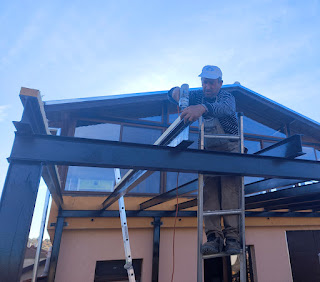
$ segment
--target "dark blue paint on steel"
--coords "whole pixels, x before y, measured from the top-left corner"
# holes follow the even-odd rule
[[[153,250],[152,269],[152,282],[158,282],[159,276],[159,260],[160,240],[160,226],[162,225],[161,218],[159,217],[155,217],[153,222],[152,223],[154,227],[153,238]]]
[[[178,189],[175,188],[171,190],[161,194],[151,199],[140,204],[140,209],[143,210],[162,203],[169,201],[174,198],[178,195],[178,196],[189,193],[198,189],[194,187],[194,183],[198,181],[198,179],[195,179],[182,185],[177,188]]]
[[[61,209],[60,212],[57,218],[57,222],[56,222],[54,239],[53,243],[49,269],[48,276],[48,282],[53,282],[55,278],[56,270],[58,261],[60,246],[61,240],[64,224],[64,217],[60,217]]]
[[[223,152],[205,151],[190,149],[179,150],[174,148],[159,146],[99,140],[92,139],[52,136],[35,135],[33,136],[18,136],[17,134],[14,144],[10,160],[18,160],[39,161],[51,164],[72,165],[94,167],[112,167],[167,171],[209,174],[241,175],[295,179],[309,179],[320,180],[320,162],[303,160],[296,160],[274,157]]]
[[[258,195],[246,197],[246,209],[253,209],[263,207],[273,207],[281,206],[286,207],[291,203],[299,202],[310,201],[318,199],[317,195],[319,195],[320,183],[315,184],[307,185],[299,187],[290,188]]]
[[[42,163],[31,163],[15,162],[10,164],[7,175],[0,203],[0,281],[5,282],[20,281],[20,276],[22,271],[25,251],[26,247],[36,199],[42,170]]]
[[[294,135],[274,144],[270,146],[255,153],[253,154],[259,155],[272,156],[276,157],[291,158],[295,158],[295,157],[303,155],[302,147],[301,136],[299,135]]]

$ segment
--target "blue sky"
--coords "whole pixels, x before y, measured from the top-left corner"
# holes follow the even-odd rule
[[[212,64],[220,66],[224,75],[224,83],[229,84],[238,81],[244,86],[284,105],[315,120],[320,121],[319,103],[320,75],[320,0],[298,1],[181,1],[27,1],[2,1],[0,3],[0,124],[3,134],[0,140],[0,192],[3,185],[7,168],[6,158],[10,155],[14,134],[13,120],[21,120],[22,108],[18,95],[21,86],[39,89],[45,100],[53,100],[150,91],[164,90],[186,82],[192,87],[200,86],[198,75],[205,64]]]

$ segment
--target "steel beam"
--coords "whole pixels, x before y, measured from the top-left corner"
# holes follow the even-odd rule
[[[119,218],[119,211],[115,210],[106,210],[102,212],[98,210],[64,210],[59,213],[60,217],[71,218],[79,218],[112,217]],[[246,217],[320,217],[320,213],[314,212],[311,213],[307,212],[264,212],[246,211]],[[175,211],[146,211],[128,210],[127,213],[127,217],[147,217],[151,218],[156,217],[175,217]],[[178,217],[197,217],[197,211],[178,211]]]
[[[315,196],[319,195],[320,183],[315,184],[307,185],[299,187],[285,189],[273,192],[251,196],[246,197],[246,209],[253,209],[263,207],[269,208],[279,206],[281,205],[286,207],[287,205],[296,201],[301,202],[310,200],[308,201],[319,199]]]
[[[196,186],[195,188],[193,184],[197,182],[198,180],[199,179],[195,179],[182,185],[177,188],[175,188],[171,190],[161,194],[151,199],[140,204],[140,210],[143,210],[162,203],[169,201],[173,199],[178,195],[178,196],[192,192],[198,189],[197,188]]]
[[[296,160],[274,157],[223,152],[206,151],[191,149],[182,150],[168,147],[130,143],[99,140],[92,139],[39,135],[27,136],[17,135],[14,144],[12,152],[9,160],[16,160],[37,161],[54,164],[96,167],[109,167],[130,168],[146,170],[153,170],[196,173],[208,174],[254,176],[293,179],[309,179],[320,180],[320,162],[305,160]]]
[[[25,251],[27,243],[36,199],[42,170],[42,166],[41,163],[23,163],[15,162],[10,164],[4,186],[0,203],[0,281],[7,282],[16,281],[20,281],[20,276],[22,271]]]
[[[271,189],[276,188],[294,185],[298,183],[304,182],[308,180],[290,179],[279,179],[269,178],[259,181],[255,182],[245,185],[245,194],[247,195],[267,190]]]
[[[301,155],[306,154],[302,151],[302,147],[301,136],[299,135],[294,135],[274,144],[270,146],[255,153],[253,154],[259,155],[272,156],[277,157],[290,158],[294,158]]]
[[[152,171],[142,170],[136,171],[131,168],[121,180],[120,182],[115,185],[114,190],[102,204],[101,212],[107,208],[117,200],[131,190],[148,177],[154,172]],[[154,145],[161,146],[177,146],[188,139],[189,135],[188,126],[179,116],[155,142]]]
[[[185,209],[197,206],[197,199],[198,198],[194,199],[181,203],[178,204],[178,208],[179,211]],[[175,204],[175,210],[177,207],[176,208],[177,204],[176,206]]]
[[[24,133],[41,134],[51,134],[48,127],[48,124],[44,109],[43,103],[41,99],[40,91],[35,89],[30,89],[22,87],[20,93],[20,98],[22,103],[24,107],[24,110],[22,115],[21,122],[13,122],[18,132]],[[61,193],[61,186],[59,177],[56,166],[49,165],[43,168],[43,174],[42,176],[51,194],[53,199],[58,206],[62,205],[63,201]]]
[[[152,223],[154,227],[153,240],[153,249],[152,268],[152,282],[158,282],[159,276],[159,261],[160,241],[160,226],[162,225],[161,218],[159,217],[155,217],[153,222]]]
[[[53,242],[52,250],[48,275],[48,282],[54,282],[55,280],[56,270],[58,261],[60,246],[61,240],[64,224],[64,217],[60,217],[61,210],[60,210],[55,227],[54,241]]]
[[[89,218],[102,217],[114,217],[119,218],[119,211],[117,210],[106,210],[102,212],[99,210],[62,210],[59,214],[64,217],[66,218],[71,217],[84,218],[91,217]],[[153,211],[127,210],[126,212],[126,216],[129,217],[174,217],[176,216],[176,212],[175,210],[169,211]],[[178,212],[178,217],[196,217],[196,211],[180,211],[182,212]]]

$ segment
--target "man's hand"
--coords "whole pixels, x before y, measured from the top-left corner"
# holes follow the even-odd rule
[[[195,121],[206,112],[206,110],[204,106],[200,105],[192,105],[183,110],[183,111],[181,114],[181,119],[184,119],[185,124],[186,123],[189,121],[189,122],[193,122]]]

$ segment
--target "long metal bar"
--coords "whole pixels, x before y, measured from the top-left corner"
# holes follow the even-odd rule
[[[302,148],[301,135],[294,135],[274,144],[270,146],[255,153],[253,154],[262,155],[279,157],[290,158],[294,158],[301,155],[305,154],[302,150]]]
[[[119,198],[124,195],[131,190],[148,177],[154,172],[152,171],[143,170],[141,171],[136,171],[131,168],[121,180],[115,187],[113,192],[102,204],[101,210],[108,208],[112,204]],[[179,116],[155,142],[154,145],[161,146],[176,146],[184,140],[188,140],[188,133],[189,135],[188,126],[189,124],[184,123],[184,122]]]
[[[127,221],[125,206],[124,199],[123,197],[120,197],[118,201],[119,205],[119,211],[121,223],[123,240],[125,255],[126,259],[126,263],[124,267],[127,271],[128,277],[129,282],[135,282],[135,276],[133,267],[132,262],[132,258],[130,244],[128,228]],[[120,169],[116,168],[114,169],[115,175],[115,179],[116,183],[119,183],[121,179]]]
[[[190,149],[185,150],[168,147],[90,139],[66,137],[54,136],[45,136],[39,135],[27,136],[17,135],[14,144],[10,159],[8,160],[18,160],[35,161],[67,165],[102,167],[112,167],[141,169],[183,172],[190,172],[206,174],[241,175],[294,179],[309,179],[320,180],[320,162],[303,160],[296,160],[274,157],[223,152],[205,151]]]
[[[143,210],[162,203],[169,201],[173,199],[177,196],[177,192],[178,196],[189,193],[198,189],[196,188],[198,187],[194,187],[194,183],[198,181],[198,179],[196,179],[179,186],[177,189],[175,188],[171,190],[161,194],[151,199],[140,204],[140,209]]]
[[[24,107],[24,110],[22,115],[21,122],[14,122],[18,132],[27,126],[29,131],[35,134],[50,134],[48,123],[40,93],[40,91],[35,89],[30,89],[22,87],[20,91],[20,98],[22,103]],[[43,167],[42,176],[51,194],[53,199],[58,206],[62,205],[63,201],[61,193],[61,186],[59,177],[56,166],[50,166]]]
[[[64,223],[64,219],[65,218],[60,215],[61,211],[60,209],[55,228],[54,240],[53,243],[49,269],[48,278],[48,282],[54,282],[55,280],[56,270],[58,261],[60,246],[63,229]]]
[[[203,243],[203,187],[204,183],[203,174],[199,173],[198,178],[198,201],[197,222],[197,282],[202,282],[203,280],[203,262],[202,258],[201,247]],[[201,116],[199,120],[200,130],[200,149],[204,151],[204,124],[203,119]]]
[[[239,206],[241,211],[241,215],[239,217],[240,224],[239,225],[239,230],[241,238],[242,252],[240,255],[240,280],[241,282],[245,282],[247,277],[246,272],[246,251],[245,230],[245,197],[244,182],[244,178],[242,175],[241,179],[241,183],[240,200]],[[240,153],[243,154],[244,152],[244,142],[243,121],[243,114],[239,112],[239,119],[240,141]]]
[[[20,281],[20,276],[22,272],[24,257],[35,204],[42,170],[42,163],[19,163],[15,162],[10,164],[6,178],[0,202],[0,275],[0,281]]]
[[[235,140],[239,140],[241,137],[237,135],[229,135],[225,134],[221,134],[219,135],[204,135],[204,138],[215,139],[226,139]]]
[[[290,179],[281,179],[269,178],[267,179],[266,179],[248,184],[245,185],[245,194],[247,195],[267,190],[275,188],[283,187],[297,184],[298,183],[305,182],[308,180]]]
[[[96,218],[94,217],[101,218],[105,217],[114,218],[119,218],[119,210],[107,210],[101,213],[100,211],[94,210],[64,210],[60,212],[60,215],[66,218],[70,217],[71,218]],[[266,211],[260,212],[246,211],[246,217],[286,217],[284,216],[292,217],[316,217],[320,216],[320,212],[264,212]],[[160,217],[175,217],[175,211],[151,211],[127,210],[126,213],[127,217],[143,217],[147,218]],[[178,213],[178,217],[197,217],[197,211],[181,211]]]
[[[293,202],[292,201],[292,199],[298,199],[302,197],[308,197],[307,200],[309,199],[311,200],[315,198],[311,198],[318,194],[320,189],[320,183],[316,183],[314,184],[313,184],[297,187],[279,190],[278,191],[261,194],[253,196],[247,196],[246,198],[246,202],[248,209],[253,204],[263,203],[264,204],[271,202],[269,203],[275,204],[280,203],[280,204]]]
[[[238,215],[242,213],[242,210],[241,209],[238,209],[234,210],[221,210],[211,211],[207,211],[203,212],[203,216],[209,216],[214,215],[218,216],[229,215]]]
[[[197,206],[197,199],[193,199],[182,203],[179,203],[178,208],[179,211],[185,209]]]
[[[47,189],[45,198],[43,211],[39,234],[38,239],[38,244],[35,257],[33,271],[32,278],[32,282],[36,282],[39,262],[42,245],[43,236],[45,228],[46,221],[48,208],[49,203],[50,199],[50,193],[48,189]]]
[[[152,282],[158,282],[159,278],[159,262],[160,242],[160,226],[162,225],[161,218],[159,217],[154,217],[154,221],[152,223],[154,227],[153,238],[153,249],[152,268]]]

